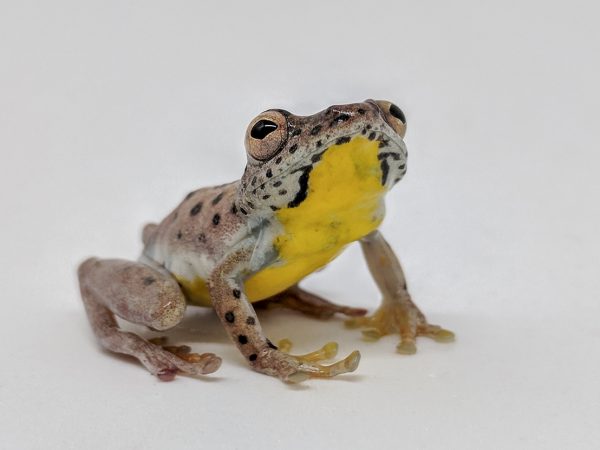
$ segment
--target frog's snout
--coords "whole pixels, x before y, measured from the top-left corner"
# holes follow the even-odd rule
[[[384,100],[367,100],[366,102],[376,106],[380,111],[382,116],[386,123],[392,127],[394,131],[402,137],[404,137],[406,132],[406,119],[404,113],[398,106],[391,102]]]

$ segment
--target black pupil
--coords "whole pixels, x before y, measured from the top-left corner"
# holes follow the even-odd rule
[[[390,114],[401,121],[404,124],[406,124],[406,120],[405,116],[403,112],[399,107],[394,104],[392,104],[389,109]]]
[[[263,119],[257,122],[252,128],[250,134],[252,138],[259,139],[263,139],[269,134],[277,129],[277,124],[271,121]]]

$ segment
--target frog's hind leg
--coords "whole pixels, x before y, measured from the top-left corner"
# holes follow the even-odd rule
[[[361,308],[355,308],[333,303],[319,296],[301,289],[298,285],[289,288],[285,291],[275,296],[258,303],[268,308],[281,307],[297,310],[307,315],[321,319],[330,319],[334,314],[339,313],[352,317],[364,316],[368,310]]]
[[[88,317],[94,332],[102,346],[113,352],[130,355],[136,358],[153,374],[166,381],[173,379],[178,372],[193,375],[212,373],[220,367],[221,359],[213,354],[197,355],[182,347],[163,347],[131,333],[120,330],[114,314],[130,322],[147,326],[155,330],[166,330],[176,325],[182,318],[186,307],[185,298],[174,278],[146,264],[115,259],[103,259],[90,258],[79,266],[78,273],[82,297]]]

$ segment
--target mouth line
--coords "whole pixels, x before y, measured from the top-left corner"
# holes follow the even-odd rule
[[[379,141],[378,156],[378,160],[391,156],[394,160],[398,161],[402,159],[406,159],[406,147],[402,140],[383,131],[376,131],[381,136],[380,139],[369,139],[370,142],[375,141]],[[360,133],[354,133],[348,135],[340,136],[327,142],[327,143],[321,146],[325,148],[321,151],[313,154],[310,159],[310,163],[304,162],[298,164],[290,169],[289,173],[294,173],[299,171],[303,171],[309,166],[311,166],[319,161],[326,152],[334,145],[343,145],[348,143],[358,137],[363,137],[364,139],[368,139],[368,137]],[[388,147],[391,149],[382,152],[383,149]],[[385,141],[386,142],[384,146],[380,144]]]

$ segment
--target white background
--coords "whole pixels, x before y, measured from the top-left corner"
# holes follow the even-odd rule
[[[79,1],[0,2],[0,206],[1,214],[0,445],[2,449],[348,448],[489,449],[554,448],[598,449],[600,439],[600,240],[599,133],[600,115],[598,10],[593,1],[319,2]],[[388,197],[388,215],[382,229],[403,260],[414,298],[431,319],[457,332],[457,342],[443,345],[422,339],[416,357],[395,354],[396,336],[365,344],[357,331],[342,328],[342,317],[324,323],[286,311],[272,311],[260,317],[272,340],[290,337],[300,353],[337,339],[342,354],[358,348],[364,356],[357,372],[328,381],[314,380],[293,387],[249,370],[210,310],[192,309],[173,334],[175,343],[189,343],[196,351],[217,353],[225,359],[220,371],[202,380],[179,377],[172,383],[157,382],[138,363],[100,351],[86,321],[74,276],[77,263],[89,255],[137,258],[142,223],[159,220],[192,188],[238,179],[244,168],[243,134],[247,123],[260,111],[274,106],[309,115],[332,104],[359,101],[369,97],[396,101],[408,117],[409,172]],[[380,299],[355,245],[327,269],[310,278],[304,285],[338,302],[375,308]]]

